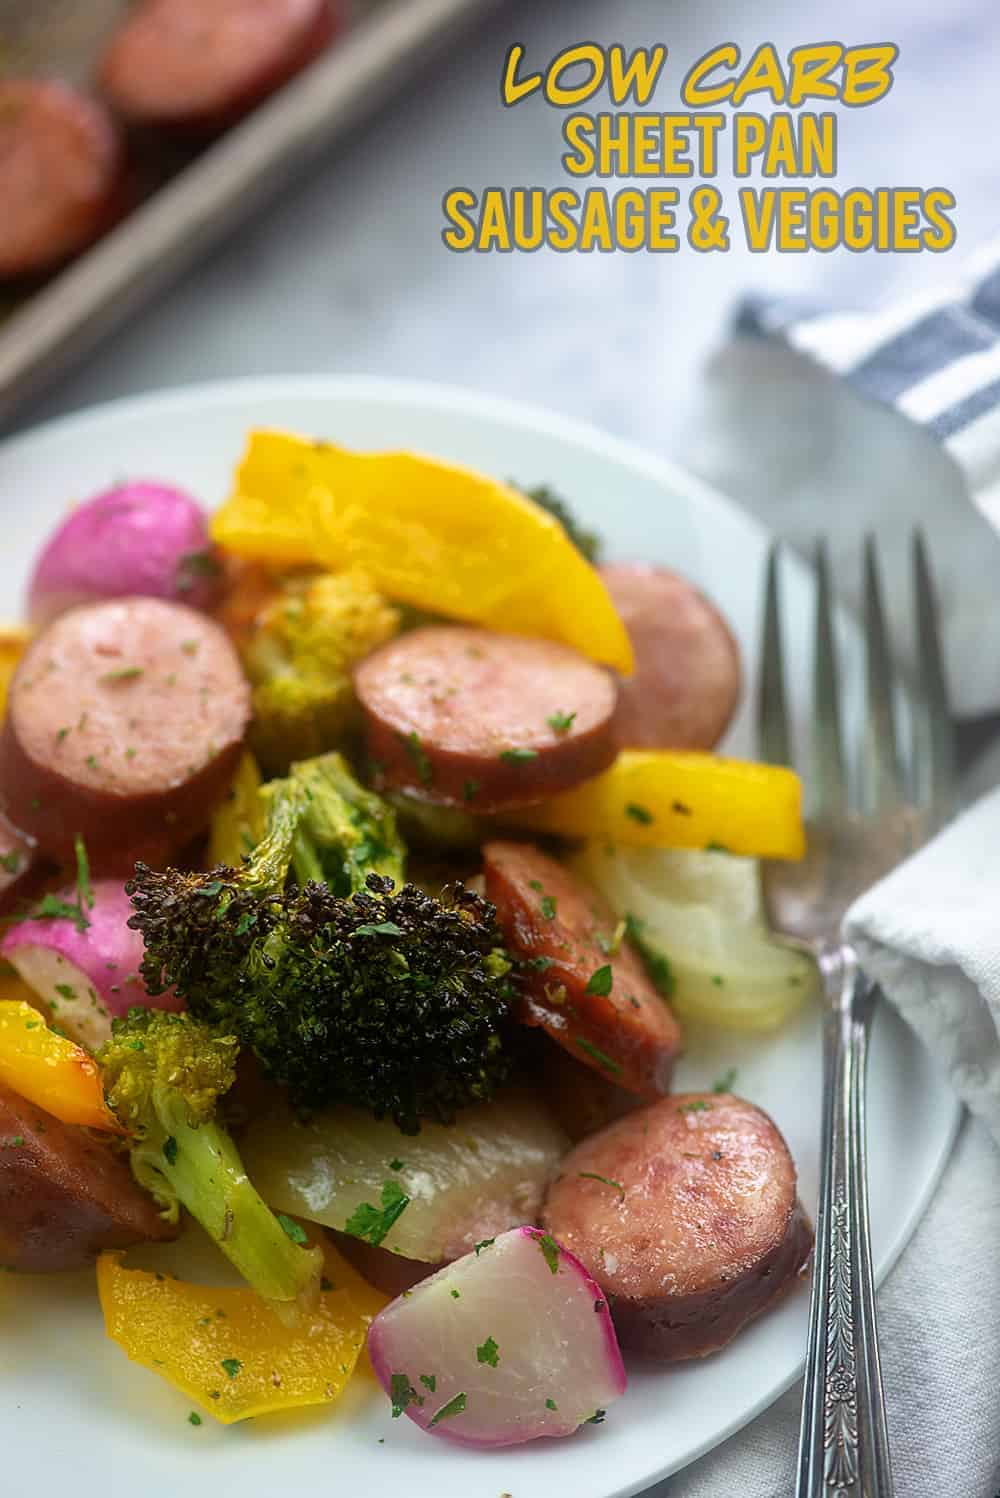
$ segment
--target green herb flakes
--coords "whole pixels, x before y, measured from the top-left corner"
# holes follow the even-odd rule
[[[540,909],[543,917],[547,920],[552,920],[556,917],[557,909],[557,901],[554,896],[544,895],[540,901]]]
[[[405,1194],[397,1181],[388,1180],[382,1185],[381,1198],[381,1210],[368,1203],[361,1203],[346,1222],[344,1231],[368,1242],[374,1246],[380,1245],[410,1202],[410,1198]]]
[[[467,1396],[464,1392],[460,1392],[438,1410],[430,1420],[428,1428],[432,1428],[447,1419],[451,1418],[464,1412],[467,1406]]]
[[[713,1093],[718,1094],[726,1094],[731,1092],[735,1083],[738,1074],[736,1067],[731,1067],[719,1078],[714,1083],[712,1089]]]
[[[399,1418],[411,1403],[421,1406],[425,1403],[423,1397],[417,1394],[405,1373],[393,1373],[390,1379],[390,1396],[392,1407],[392,1419]]]
[[[290,1217],[282,1213],[276,1213],[277,1220],[285,1233],[291,1241],[299,1245],[304,1245],[308,1243],[308,1236],[300,1224]]]
[[[558,1274],[560,1246],[551,1235],[546,1233],[538,1236],[536,1240],[550,1271],[554,1275]]]
[[[419,1376],[419,1381],[432,1393],[436,1392],[436,1376],[423,1374]]]
[[[189,1424],[196,1427],[201,1426],[203,1422],[201,1416],[195,1411],[191,1411],[187,1418]]]
[[[554,1412],[558,1410],[557,1404],[552,1398],[547,1398],[545,1402],[545,1407],[549,1410]]]
[[[613,976],[611,965],[607,964],[594,971],[589,979],[584,992],[589,995],[602,996],[608,996],[612,992]]]
[[[618,1192],[621,1200],[625,1199],[625,1187],[619,1182],[596,1173],[588,1172],[578,1172],[578,1177],[582,1179],[589,1179],[603,1184],[613,1189]]]
[[[538,757],[538,751],[533,749],[516,747],[501,751],[499,756],[500,760],[509,763],[522,763],[532,761]]]
[[[652,824],[655,819],[652,813],[644,806],[638,803],[628,802],[625,807],[626,815],[641,825],[647,826]]]
[[[480,1256],[481,1252],[493,1245],[495,1241],[495,1236],[487,1239],[482,1240],[474,1245],[474,1251],[477,1258]]]
[[[499,1350],[498,1345],[492,1336],[488,1336],[485,1341],[476,1348],[476,1354],[477,1362],[495,1368],[499,1365]]]
[[[230,1357],[221,1360],[220,1364],[230,1380],[234,1380],[243,1368],[242,1361],[234,1357]]]
[[[553,732],[560,735],[566,734],[570,729],[577,715],[576,712],[568,713],[558,711],[547,717],[546,722]]]
[[[601,1065],[604,1069],[613,1074],[621,1074],[622,1068],[618,1063],[608,1056],[584,1037],[576,1036],[576,1043],[580,1049]]]
[[[695,1099],[689,1103],[681,1105],[678,1110],[681,1113],[693,1113],[711,1110],[711,1105],[702,1099]]]
[[[162,1152],[169,1165],[175,1165],[178,1154],[178,1145],[175,1136],[168,1136],[164,1142],[162,1148]]]
[[[415,768],[421,784],[428,786],[433,782],[433,769],[417,732],[413,731],[403,737],[403,742],[409,757]]]

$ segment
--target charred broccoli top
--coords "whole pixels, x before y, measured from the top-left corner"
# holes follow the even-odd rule
[[[276,595],[262,608],[242,647],[243,662],[254,688],[251,744],[258,758],[269,773],[283,773],[291,762],[332,749],[353,726],[356,708],[350,670],[361,658],[394,636],[400,627],[400,614],[362,575],[348,574],[293,574],[283,580]]]
[[[113,1021],[111,1036],[97,1056],[109,1105],[132,1135],[131,1162],[136,1179],[158,1199],[168,1217],[176,1221],[181,1204],[188,1209],[253,1287],[265,1298],[277,1301],[307,1300],[318,1287],[322,1258],[316,1249],[307,1251],[295,1243],[249,1182],[234,1141],[215,1117],[217,1102],[233,1085],[239,1040],[183,1014],[134,1007],[125,1018]]]
[[[461,1105],[490,1097],[508,1073],[503,1031],[512,990],[492,905],[463,887],[452,888],[438,900],[409,885],[394,891],[392,878],[370,872],[365,889],[346,897],[316,880],[286,889],[286,876],[300,840],[310,837],[310,799],[301,775],[295,773],[269,792],[268,833],[239,871],[221,865],[208,873],[157,872],[140,863],[128,888],[136,912],[130,923],[144,938],[143,976],[151,994],[175,986],[196,1016],[235,1032],[300,1106],[317,1107],[337,1098],[370,1109],[378,1118],[390,1113],[403,1130],[415,1133],[423,1116],[449,1122]],[[359,853],[350,879],[362,871]],[[313,843],[310,859],[322,863]]]

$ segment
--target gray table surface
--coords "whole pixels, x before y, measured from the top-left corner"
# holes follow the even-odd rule
[[[942,257],[834,254],[671,256],[452,255],[440,243],[442,194],[452,185],[558,183],[559,116],[536,100],[504,112],[496,101],[501,60],[511,40],[524,42],[530,60],[543,60],[571,41],[668,42],[676,75],[709,45],[732,38],[748,51],[766,38],[783,48],[835,34],[848,42],[896,41],[902,50],[892,94],[874,109],[849,112],[841,124],[840,185],[945,184],[957,194],[959,243],[950,264],[991,234],[999,168],[991,122],[1000,19],[995,0],[962,0],[935,7],[899,0],[843,0],[835,9],[812,0],[601,0],[510,5],[270,208],[56,386],[21,412],[20,426],[121,394],[190,381],[257,373],[328,371],[420,377],[527,400],[581,417],[688,464],[799,543],[821,529],[832,533],[842,587],[850,596],[859,534],[874,525],[885,543],[897,624],[904,614],[903,547],[910,520],[932,526],[948,624],[950,657],[963,709],[977,714],[1000,706],[1000,652],[982,649],[1000,556],[945,456],[895,418],[859,408],[780,354],[727,342],[732,307],[747,290],[792,293],[821,302],[862,305],[929,287],[950,270]],[[668,82],[661,107],[680,107]],[[991,763],[979,783],[996,777]]]

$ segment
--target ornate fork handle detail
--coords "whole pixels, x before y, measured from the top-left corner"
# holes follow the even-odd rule
[[[864,1097],[868,1031],[877,992],[858,970],[853,950],[844,946],[820,951],[819,962],[829,1002],[825,1036],[823,1166],[816,1230],[816,1258],[813,1283],[796,1498],[892,1498],[893,1488],[877,1342],[866,1180]]]

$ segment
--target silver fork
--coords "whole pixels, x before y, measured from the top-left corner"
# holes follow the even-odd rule
[[[879,1356],[869,1229],[865,1127],[865,1084],[869,1028],[879,993],[859,969],[854,951],[842,939],[839,926],[850,903],[946,822],[952,808],[954,769],[952,734],[934,594],[924,542],[918,533],[913,542],[913,582],[918,673],[907,774],[897,735],[892,666],[874,542],[866,542],[864,556],[864,629],[866,649],[866,709],[858,777],[860,797],[851,797],[844,743],[830,573],[825,547],[818,548],[813,687],[813,742],[805,773],[808,851],[802,864],[768,863],[761,869],[765,905],[771,925],[785,942],[809,952],[818,964],[825,1000],[822,1165],[797,1479],[796,1498],[891,1498],[893,1485]],[[784,678],[777,547],[768,560],[758,721],[760,757],[773,763],[791,763],[792,747]]]

